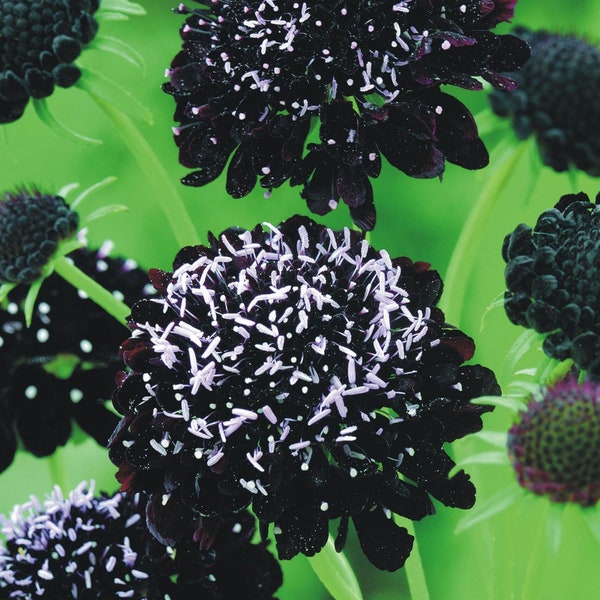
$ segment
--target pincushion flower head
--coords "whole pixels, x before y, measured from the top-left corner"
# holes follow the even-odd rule
[[[81,75],[81,71],[74,63],[84,47],[92,41],[98,29],[98,24],[94,17],[99,5],[99,0],[37,0],[25,2],[15,1],[2,1],[0,10],[0,123],[8,123],[20,119],[30,98],[42,99],[51,95],[55,86],[67,88],[75,84]]]
[[[181,3],[176,11],[187,16],[181,32],[184,48],[173,60],[165,89],[177,101],[175,137],[182,165],[195,170],[182,180],[186,185],[202,186],[219,176],[231,156],[227,174],[227,192],[238,198],[250,193],[259,177],[261,185],[269,190],[289,179],[293,185],[304,185],[302,194],[311,210],[321,215],[333,209],[341,198],[349,205],[353,219],[362,229],[371,229],[376,222],[370,178],[380,175],[381,156],[412,177],[435,177],[443,172],[445,159],[470,169],[486,166],[488,157],[470,112],[456,99],[440,91],[442,83],[476,90],[482,88],[478,76],[501,88],[512,89],[515,82],[499,73],[517,69],[529,56],[527,45],[514,36],[493,34],[490,30],[513,15],[515,0],[468,0],[457,2],[411,0],[366,2],[362,0],[323,2],[245,0],[241,2],[218,1],[191,7]],[[319,140],[304,151],[310,127],[319,123]]]
[[[365,554],[379,569],[394,570],[402,566],[411,550],[412,537],[391,519],[393,513],[416,520],[434,512],[431,496],[450,506],[468,508],[473,504],[476,490],[463,470],[450,480],[447,475],[454,464],[444,450],[444,443],[481,429],[481,414],[490,408],[471,404],[473,397],[499,392],[493,373],[484,367],[462,365],[474,352],[473,340],[447,324],[436,305],[442,289],[441,277],[427,265],[374,250],[360,235],[347,229],[336,232],[303,217],[293,217],[276,227],[266,224],[251,231],[229,228],[207,246],[186,247],[176,257],[172,274],[152,269],[149,275],[162,298],[143,300],[134,305],[130,321],[132,336],[122,344],[122,356],[130,371],[122,375],[113,399],[116,409],[124,415],[111,440],[109,452],[123,490],[146,490],[152,494],[148,507],[148,524],[158,539],[170,544],[190,522],[199,520],[199,535],[213,519],[252,506],[266,538],[272,525],[280,558],[317,554],[327,542],[329,521],[340,518],[336,547],[342,549],[351,518]]]
[[[99,33],[99,24],[105,21],[127,19],[129,15],[145,14],[142,7],[127,0],[73,0],[7,0],[0,3],[0,124],[11,123],[21,118],[30,100],[40,118],[59,134],[81,141],[99,143],[99,141],[78,134],[56,120],[45,101],[57,88],[70,88],[74,86],[89,92],[93,99],[100,97],[109,100],[124,112],[131,112],[146,120],[145,109],[133,97],[106,77],[77,63],[82,52],[91,49],[103,50],[141,66],[143,59],[123,41]]]
[[[545,540],[536,538],[535,545],[547,545],[553,554],[559,551],[566,529],[579,540],[591,533],[600,544],[600,514],[597,509],[600,491],[600,387],[597,381],[591,380],[567,365],[554,362],[550,374],[545,376],[545,383],[539,383],[540,373],[538,368],[534,381],[522,378],[526,370],[515,376],[507,394],[499,398],[478,399],[478,401],[509,408],[513,413],[512,425],[507,432],[481,432],[481,439],[494,446],[495,450],[469,455],[464,464],[480,464],[482,468],[501,467],[511,471],[510,484],[489,497],[483,497],[476,507],[459,521],[457,531],[464,530],[509,508],[519,508],[524,530],[514,543],[533,549],[531,542],[532,529],[546,532]],[[543,585],[544,570],[535,575],[536,588]],[[580,520],[575,524],[566,514],[579,513]],[[540,561],[541,546],[532,560]],[[528,586],[533,585],[528,576]]]
[[[146,498],[138,494],[94,495],[93,485],[83,482],[65,498],[58,486],[43,504],[35,496],[26,504],[16,506],[9,517],[0,516],[5,543],[0,545],[0,589],[6,598],[76,598],[97,599],[116,598],[182,600],[193,597],[205,600],[231,600],[242,597],[258,600],[269,600],[281,583],[281,574],[278,564],[263,545],[250,544],[254,528],[252,516],[245,512],[220,522],[210,551],[199,549],[191,537],[172,547],[164,547],[149,534],[144,521]]]
[[[554,502],[573,502],[585,507],[595,505],[600,498],[600,386],[597,382],[585,381],[580,385],[575,377],[570,377],[552,386],[543,388],[539,398],[531,399],[526,409],[508,432],[508,453],[520,485],[538,495],[544,495]]]
[[[585,40],[573,35],[565,35],[543,31],[532,31],[521,26],[513,32],[529,44],[532,50],[531,58],[521,70],[510,74],[519,84],[519,89],[511,93],[501,90],[493,90],[490,97],[492,108],[498,115],[510,118],[514,129],[520,140],[535,136],[543,163],[560,173],[573,166],[593,176],[600,176],[600,107],[597,101],[596,92],[600,86],[600,48]]]
[[[543,211],[534,228],[521,224],[505,238],[502,253],[506,263],[505,274],[507,289],[504,303],[507,315],[512,323],[533,329],[544,335],[543,350],[549,357],[561,360],[571,359],[579,370],[586,371],[592,379],[600,377],[600,307],[599,303],[600,235],[600,210],[597,197],[593,204],[585,193],[564,195],[553,209]]]
[[[79,219],[77,213],[69,208],[61,196],[46,194],[36,189],[24,190],[15,193],[6,193],[4,199],[0,201],[0,284],[9,283],[18,283],[31,284],[42,275],[42,271],[58,248],[60,243],[72,237],[78,227]]]

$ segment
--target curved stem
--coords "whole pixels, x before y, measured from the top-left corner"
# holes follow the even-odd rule
[[[111,293],[76,267],[72,261],[64,256],[56,258],[53,262],[54,270],[69,283],[79,290],[81,290],[92,300],[123,325],[126,326],[126,320],[131,311],[128,306],[119,300]]]
[[[167,173],[148,143],[128,116],[116,108],[110,103],[87,89],[88,93],[112,122],[139,166],[144,172],[167,219],[180,246],[200,244],[200,239],[183,202]]]
[[[414,537],[413,547],[410,556],[407,560],[404,567],[406,574],[412,600],[429,600],[429,594],[425,575],[419,550],[417,538],[413,522],[409,520],[403,520],[402,526],[407,529],[408,533]]]
[[[49,469],[52,485],[58,485],[62,490],[66,490],[66,477],[63,458],[59,454],[61,449],[56,449],[53,454],[46,458]]]
[[[322,550],[313,556],[307,558],[313,570],[321,582],[335,600],[362,600],[363,598],[359,585],[353,570],[350,564],[342,552],[337,552],[333,541],[330,535],[326,544]]]
[[[445,279],[444,294],[440,304],[448,319],[455,325],[460,326],[466,292],[471,276],[478,250],[482,242],[491,214],[499,193],[527,147],[526,143],[520,144],[517,148],[513,148],[514,143],[512,139],[500,148],[496,171],[491,176],[482,191],[473,209],[469,215],[462,229],[450,260]]]

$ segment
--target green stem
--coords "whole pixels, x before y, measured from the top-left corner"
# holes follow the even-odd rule
[[[513,148],[514,141],[512,139],[499,150],[500,157],[497,161],[496,171],[492,174],[479,197],[474,208],[469,215],[463,227],[452,255],[445,278],[444,290],[441,305],[449,321],[460,327],[466,291],[471,278],[471,274],[496,201],[500,192],[528,146],[525,142],[520,144],[517,148]]]
[[[64,279],[77,289],[83,291],[92,300],[123,325],[126,326],[126,320],[130,313],[129,307],[119,300],[111,293],[104,288],[74,265],[72,261],[64,256],[56,258],[53,262],[54,270]]]
[[[89,94],[112,122],[139,166],[143,170],[170,225],[179,245],[183,246],[200,244],[200,239],[183,202],[167,173],[148,143],[128,116],[123,113],[98,95],[87,90]]]
[[[404,567],[406,574],[412,600],[429,600],[429,594],[425,575],[419,550],[417,538],[413,522],[407,519],[402,521],[402,525],[414,539],[413,546],[409,557],[406,562]]]
[[[322,550],[313,556],[307,558],[313,570],[321,582],[335,600],[364,600],[357,580],[353,570],[350,564],[342,552],[338,553],[335,549],[335,545],[330,535],[326,544]]]
[[[64,491],[66,491],[66,475],[64,467],[64,462],[60,454],[61,450],[58,449],[46,459],[49,468],[52,485],[57,485]]]

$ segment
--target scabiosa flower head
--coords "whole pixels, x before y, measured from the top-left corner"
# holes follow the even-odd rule
[[[596,379],[600,374],[600,211],[597,197],[594,205],[585,193],[564,195],[554,208],[543,212],[533,230],[525,224],[521,224],[505,238],[502,253],[506,262],[505,277],[508,290],[505,294],[505,309],[510,321],[547,335],[543,343],[543,349],[548,356],[559,360],[572,359],[577,367]]]
[[[137,494],[93,495],[93,486],[83,482],[64,499],[58,486],[43,504],[34,496],[27,504],[15,506],[9,518],[0,515],[5,544],[0,546],[0,588],[7,597],[32,599],[36,597],[85,599],[128,598],[139,600],[183,600],[194,597],[204,600],[232,600],[243,597],[259,600],[268,600],[281,583],[281,572],[275,560],[262,545],[254,545],[249,542],[254,530],[252,517],[246,511],[227,521],[222,521],[215,532],[211,551],[200,550],[191,537],[173,547],[165,547],[152,537],[145,525],[146,498]]]
[[[532,47],[531,58],[519,72],[509,75],[519,82],[519,89],[511,93],[501,90],[493,90],[490,99],[493,110],[500,116],[510,117],[514,129],[519,139],[527,139],[531,134],[535,136],[543,163],[559,172],[567,170],[571,164],[593,176],[600,176],[600,107],[597,101],[597,91],[600,87],[600,48],[576,36],[555,34],[545,31],[533,31],[520,27],[513,32]]]
[[[275,227],[268,224],[250,231],[229,228],[207,246],[184,247],[175,259],[173,272],[150,271],[150,276],[163,298],[138,302],[131,311],[132,337],[122,345],[122,356],[132,371],[122,376],[114,397],[115,408],[125,416],[110,441],[110,457],[119,466],[118,477],[124,490],[149,490],[149,524],[157,537],[169,542],[186,522],[202,517],[202,527],[218,516],[236,512],[251,504],[265,537],[272,522],[280,558],[288,559],[299,553],[313,555],[326,544],[329,520],[341,518],[336,545],[343,548],[350,518],[354,521],[364,553],[377,567],[392,571],[402,566],[412,547],[412,537],[389,517],[394,513],[416,520],[434,512],[430,495],[451,506],[466,508],[474,503],[474,488],[464,470],[450,480],[447,475],[454,464],[444,451],[444,443],[481,429],[481,413],[490,408],[470,403],[475,396],[499,393],[493,373],[484,367],[462,365],[474,352],[473,340],[444,322],[444,315],[436,306],[443,285],[438,274],[427,265],[374,250],[356,231],[335,232],[306,218],[294,217]]]
[[[553,502],[575,502],[585,507],[595,505],[600,498],[600,385],[591,381],[578,382],[576,377],[570,377],[550,387],[542,388],[539,398],[531,399],[518,421],[510,430],[508,436],[508,446],[509,456],[521,485],[536,494],[548,496]]]
[[[513,81],[498,72],[517,69],[529,56],[527,45],[514,36],[496,35],[490,31],[497,23],[512,18],[515,0],[466,0],[462,3],[437,0],[317,1],[219,1],[193,8],[181,4],[176,11],[187,16],[181,32],[184,48],[173,60],[165,89],[177,101],[175,137],[182,165],[196,170],[182,179],[186,185],[202,186],[219,176],[228,160],[227,191],[236,198],[250,193],[259,177],[262,186],[270,190],[292,177],[292,184],[304,184],[303,194],[312,210],[321,214],[333,208],[341,198],[349,205],[355,222],[365,230],[373,227],[375,216],[369,177],[378,177],[382,153],[394,166],[414,177],[433,177],[442,173],[445,159],[468,168],[482,168],[489,160],[470,113],[460,102],[438,90],[442,83],[473,89],[481,88],[477,75],[502,88],[513,88]],[[308,146],[309,156],[302,156],[311,123],[320,119],[319,143]]]
[[[3,426],[9,430],[9,435],[0,437],[0,472],[12,463],[17,436],[26,450],[37,456],[45,456],[53,453],[57,446],[65,444],[71,434],[71,419],[104,446],[119,419],[103,404],[111,397],[115,375],[121,364],[118,355],[119,345],[127,333],[126,329],[102,309],[54,272],[43,281],[29,328],[22,308],[27,292],[21,285],[9,293],[6,310],[0,311],[0,410],[5,416]],[[145,272],[132,261],[106,256],[109,248],[107,244],[97,251],[80,249],[69,254],[76,266],[121,299],[131,304],[152,291]]]
[[[73,63],[83,49],[94,37],[98,28],[94,15],[99,6],[99,0],[6,0],[0,4],[0,123],[8,123],[20,119],[30,98],[40,99],[51,95],[56,85],[66,88],[75,84],[81,75],[80,69]]]
[[[42,193],[36,190],[23,190],[16,193],[6,193],[4,199],[0,201],[0,283],[21,283],[30,284],[41,275],[43,268],[57,249],[60,242],[72,236],[78,226],[79,220],[77,213],[69,208],[62,197]]]

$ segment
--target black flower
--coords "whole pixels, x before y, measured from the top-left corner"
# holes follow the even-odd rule
[[[463,3],[425,0],[335,0],[331,2],[291,0],[226,0],[191,9],[182,4],[176,11],[188,16],[181,32],[184,48],[173,60],[165,89],[177,101],[175,134],[181,164],[195,170],[181,180],[187,185],[202,186],[219,176],[231,155],[227,176],[227,192],[238,198],[250,193],[259,177],[262,187],[270,189],[291,178],[292,184],[304,184],[303,194],[312,210],[321,214],[332,209],[341,198],[349,205],[355,222],[364,229],[372,229],[375,218],[370,178],[379,176],[381,153],[396,167],[414,177],[435,177],[443,172],[445,159],[470,169],[486,166],[488,157],[470,112],[454,98],[440,92],[440,85],[449,84],[471,89],[481,89],[478,75],[502,89],[512,89],[514,82],[498,72],[517,69],[529,56],[527,45],[514,36],[496,35],[488,30],[512,16],[516,0],[467,0]],[[308,145],[309,155],[302,155],[311,124],[320,119],[319,143]]]
[[[600,388],[599,383],[588,381],[579,384],[576,377],[570,377],[552,386],[543,388],[538,397],[530,399],[525,411],[520,414],[519,420],[510,430],[508,436],[508,450],[510,459],[521,485],[536,494],[547,496],[554,502],[575,502],[585,507],[595,505],[600,498]]]
[[[254,528],[254,519],[246,512],[221,522],[213,532],[210,549],[199,549],[191,535],[173,547],[165,547],[154,539],[145,526],[146,498],[137,494],[93,495],[93,487],[84,482],[64,498],[58,486],[43,505],[34,496],[27,504],[15,506],[9,518],[0,515],[5,544],[0,544],[0,589],[11,598],[83,598],[87,599],[126,598],[141,600],[186,600],[193,597],[203,600],[236,600],[241,597],[257,600],[269,600],[281,583],[281,572],[277,563],[264,546],[250,544]]]
[[[68,207],[63,198],[59,196],[44,194],[35,190],[29,191],[23,190],[17,193],[6,193],[4,199],[0,201],[0,283],[24,283],[29,284],[41,276],[42,270],[57,249],[60,242],[70,238],[77,228],[79,221],[78,215]]]
[[[336,547],[343,547],[351,517],[365,553],[377,567],[392,571],[402,566],[412,547],[412,537],[391,519],[392,512],[414,520],[435,512],[430,495],[447,505],[466,508],[474,504],[474,488],[464,471],[448,480],[453,463],[444,450],[444,443],[481,429],[481,413],[490,409],[470,402],[476,396],[499,393],[493,373],[480,366],[461,366],[474,352],[473,340],[445,323],[443,314],[436,306],[443,284],[429,265],[375,251],[356,231],[334,232],[306,218],[294,217],[276,227],[226,230],[208,246],[186,247],[176,256],[173,273],[152,270],[149,275],[163,298],[139,301],[131,310],[132,337],[122,345],[122,356],[132,371],[122,376],[114,397],[115,408],[124,416],[109,445],[123,490],[146,490],[152,493],[150,526],[157,537],[169,543],[181,525],[202,517],[204,527],[214,518],[236,512],[251,504],[266,538],[271,522],[280,558],[288,559],[299,553],[313,555],[326,544],[329,521],[341,517]]]
[[[30,98],[41,99],[51,95],[56,85],[66,88],[75,84],[81,76],[81,70],[72,62],[80,55],[81,51],[94,37],[99,27],[93,15],[99,7],[99,0],[5,0],[0,5],[0,123],[8,123],[20,119]]]
[[[557,171],[566,171],[571,164],[593,176],[600,176],[600,106],[596,95],[600,87],[600,48],[576,36],[555,34],[545,31],[531,31],[525,28],[519,28],[513,32],[531,46],[531,58],[519,72],[510,74],[519,84],[518,90],[510,93],[502,90],[493,90],[490,99],[493,110],[500,116],[510,117],[515,131],[519,139],[527,139],[531,134],[535,136],[543,163]]]
[[[533,230],[523,223],[505,238],[502,253],[506,262],[505,277],[508,290],[505,294],[505,310],[511,322],[547,335],[542,347],[548,356],[559,360],[572,359],[578,368],[597,378],[600,372],[600,208],[591,202],[585,193],[564,195],[553,209],[543,211]]]
[[[121,365],[117,349],[127,333],[125,328],[84,295],[55,273],[46,278],[40,289],[30,328],[26,326],[22,306],[28,290],[20,285],[9,294],[6,309],[0,312],[0,411],[6,435],[0,438],[0,472],[12,463],[18,436],[26,450],[37,456],[45,456],[53,453],[57,446],[65,444],[71,435],[71,418],[99,443],[105,445],[118,419],[103,403],[111,397],[115,375]],[[108,257],[106,246],[95,252],[82,248],[70,254],[76,266],[122,300],[130,304],[151,292],[146,273],[132,261]]]

